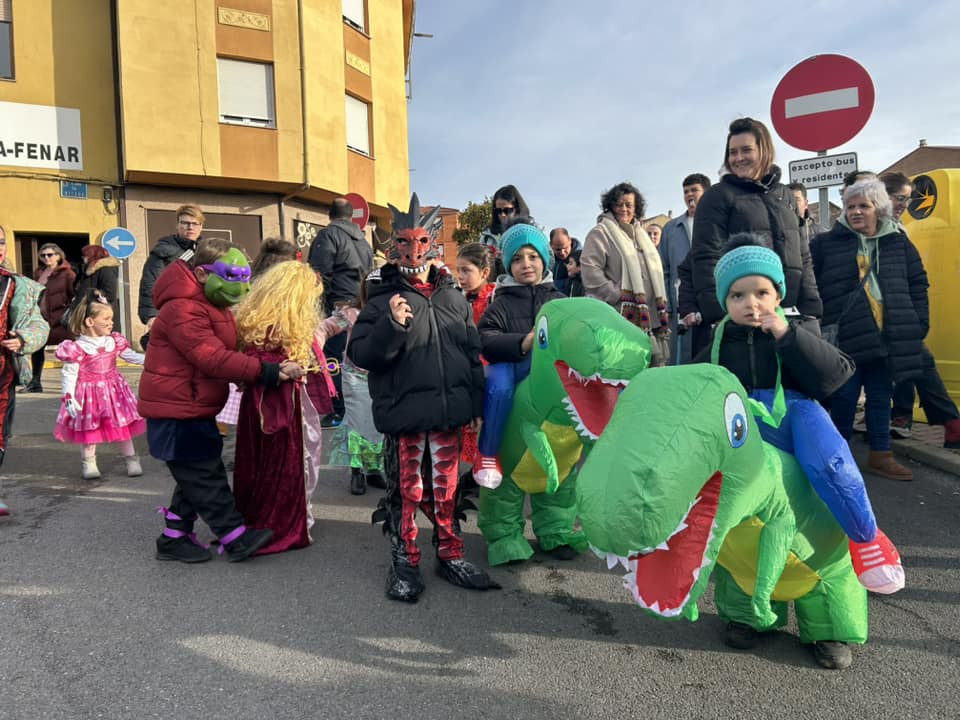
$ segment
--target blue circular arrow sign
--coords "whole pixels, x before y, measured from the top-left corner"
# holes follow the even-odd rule
[[[137,241],[133,233],[125,228],[119,227],[115,227],[104,232],[101,239],[101,244],[111,256],[117,259],[124,259],[133,254],[136,249]]]

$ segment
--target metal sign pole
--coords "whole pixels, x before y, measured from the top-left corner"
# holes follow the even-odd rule
[[[125,262],[121,260],[118,272],[118,287],[117,294],[119,306],[120,324],[120,334],[129,339],[127,332],[127,321],[125,309],[125,301],[126,289],[124,279],[124,272]]]
[[[829,231],[831,227],[829,201],[829,187],[821,187],[819,190],[819,208],[820,214],[819,223],[821,231],[825,232]],[[819,151],[817,154],[818,157],[827,156],[827,151]]]

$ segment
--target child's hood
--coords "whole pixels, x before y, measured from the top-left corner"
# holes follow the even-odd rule
[[[203,287],[194,275],[193,270],[185,261],[176,260],[161,273],[154,286],[153,293],[153,299],[158,311],[165,303],[179,299],[192,299],[203,302],[207,302],[203,292]]]

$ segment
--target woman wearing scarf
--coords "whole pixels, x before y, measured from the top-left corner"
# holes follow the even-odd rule
[[[611,305],[630,321],[648,333],[652,344],[651,366],[663,366],[669,361],[667,304],[664,278],[660,256],[638,219],[644,212],[644,200],[638,189],[629,183],[624,182],[616,185],[601,196],[602,214],[598,219],[598,223],[586,236],[581,257],[581,274],[585,295],[598,299]]]

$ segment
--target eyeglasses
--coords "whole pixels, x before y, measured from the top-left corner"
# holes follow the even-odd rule
[[[905,203],[911,199],[911,195],[899,194],[894,196],[893,194],[892,199],[899,203]]]
[[[494,213],[498,215],[509,215],[515,213],[515,207],[502,207],[500,208],[495,208]]]
[[[179,221],[179,225],[186,227],[202,227],[202,223],[193,221]]]
[[[52,252],[48,252],[46,253],[41,253],[40,252],[39,257],[44,258],[57,257],[57,253]]]

